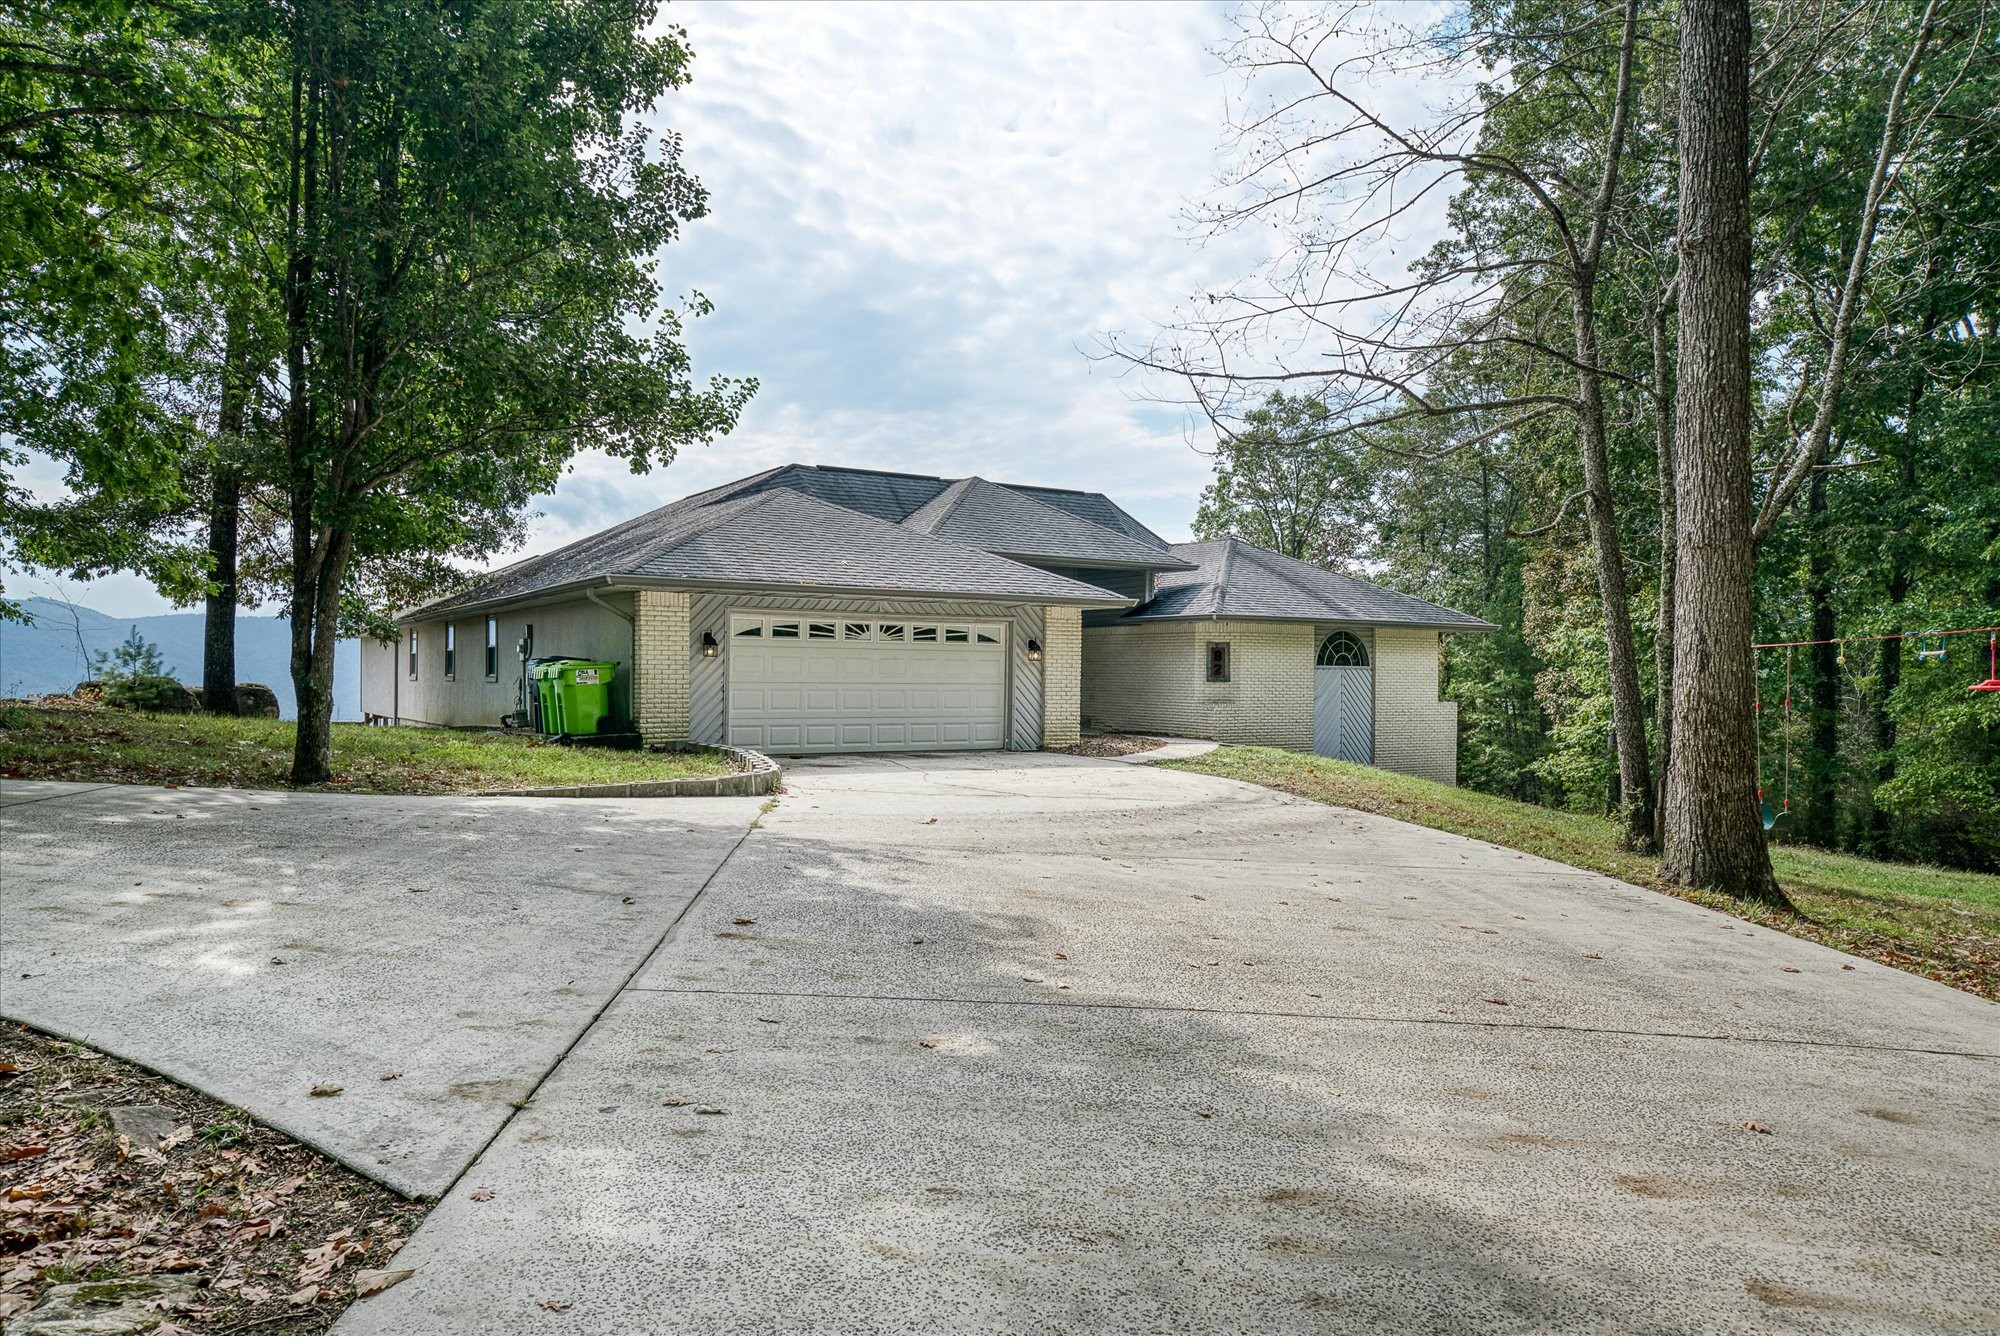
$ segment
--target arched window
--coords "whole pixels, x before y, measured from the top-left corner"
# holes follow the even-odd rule
[[[1366,666],[1369,662],[1367,650],[1362,641],[1353,634],[1343,631],[1336,631],[1326,636],[1319,644],[1316,656],[1316,666]]]

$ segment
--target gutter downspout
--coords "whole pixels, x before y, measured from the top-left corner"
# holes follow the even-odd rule
[[[588,601],[626,622],[630,631],[630,669],[627,685],[629,704],[628,715],[632,717],[627,721],[633,728],[637,728],[636,709],[639,698],[638,685],[639,648],[634,614],[625,612],[603,601],[595,587],[588,587],[583,591]]]

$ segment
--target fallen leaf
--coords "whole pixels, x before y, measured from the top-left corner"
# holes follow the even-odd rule
[[[490,1188],[482,1186],[474,1189],[469,1195],[471,1201],[478,1202],[485,1202],[494,1199],[494,1193]]]
[[[404,1072],[399,1071],[392,1071],[382,1075],[379,1079],[384,1082],[397,1080],[401,1078]]]
[[[344,1087],[332,1085],[315,1085],[310,1092],[312,1097],[331,1097],[342,1093]]]
[[[1742,1125],[1744,1129],[1754,1133],[1768,1135],[1773,1134],[1773,1129],[1755,1121],[1745,1120]]]
[[[357,1272],[355,1278],[356,1298],[366,1298],[382,1292],[411,1277],[414,1273],[414,1268],[388,1270],[362,1270]]]
[[[684,1107],[692,1103],[692,1101],[676,1097],[668,1097],[662,1101],[662,1106],[673,1108]]]
[[[775,1025],[780,1023],[779,1019],[773,1018],[757,1017],[758,1022],[762,1023]]]
[[[542,1309],[553,1312],[563,1312],[573,1307],[573,1301],[561,1300],[543,1300],[538,1304]]]
[[[1506,999],[1497,997],[1485,997],[1481,1000],[1491,1005],[1505,1006],[1510,1005]]]
[[[635,896],[627,895],[622,898],[622,903],[627,905],[634,904],[638,901]]]
[[[1796,967],[1782,967],[1782,972],[1792,973],[1796,974],[1802,972]]]
[[[738,917],[731,920],[732,924],[738,926],[749,926],[757,923],[758,919],[751,917]]]
[[[939,1045],[937,1041],[927,1040],[919,1040],[920,1047],[927,1049],[936,1049]]]
[[[1843,964],[1840,968],[1844,971],[1852,971],[1856,968],[1851,964]]]
[[[245,1302],[252,1305],[262,1304],[270,1298],[270,1292],[267,1288],[246,1283],[238,1292]]]
[[[1205,901],[1207,897],[1197,894],[1191,894],[1190,898],[1194,900]]]
[[[1052,958],[1058,960],[1068,960],[1068,957],[1065,953],[1059,952],[1054,953]]]
[[[719,1107],[707,1106],[698,1106],[695,1110],[696,1115],[703,1115],[718,1116],[725,1115],[727,1111]]]
[[[1205,1119],[1213,1117],[1214,1112],[1213,1108],[1203,1107],[1199,1107],[1192,1110],[1197,1116]]]
[[[319,1296],[320,1288],[316,1282],[305,1286],[287,1296],[286,1301],[289,1305],[298,1306],[314,1302]]]
[[[930,825],[938,824],[938,819],[934,817],[921,822],[921,824]]]
[[[38,1156],[46,1153],[48,1149],[47,1145],[39,1144],[34,1144],[4,1149],[0,1149],[0,1161],[13,1162]]]

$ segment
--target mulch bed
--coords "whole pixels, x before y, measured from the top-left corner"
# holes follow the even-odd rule
[[[323,1332],[355,1296],[358,1272],[383,1269],[428,1211],[227,1105],[116,1059],[9,1022],[0,1022],[0,1320],[17,1319],[55,1287],[88,1283],[76,1301],[120,1293],[118,1282],[147,1280],[173,1293],[160,1307],[156,1336],[180,1333]],[[113,1109],[138,1136],[120,1134]]]
[[[1153,750],[1166,744],[1164,739],[1140,735],[1108,733],[1084,735],[1074,746],[1052,749],[1065,754],[1092,757],[1118,757]]]

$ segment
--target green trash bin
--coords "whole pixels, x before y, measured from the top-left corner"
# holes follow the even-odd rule
[[[560,671],[570,660],[553,657],[534,662],[530,668],[536,698],[540,732],[546,735],[556,735],[565,732],[560,689]]]
[[[608,661],[570,660],[549,666],[557,702],[556,715],[560,732],[569,735],[595,735],[612,723],[611,687],[615,679],[617,663]]]

